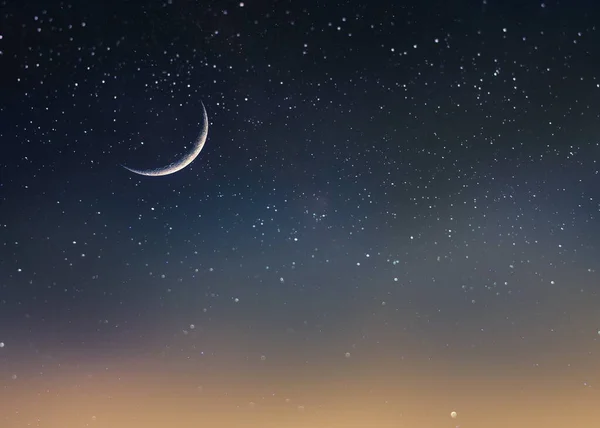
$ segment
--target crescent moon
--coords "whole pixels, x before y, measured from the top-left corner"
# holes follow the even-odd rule
[[[202,102],[203,114],[203,127],[199,136],[193,146],[191,151],[176,161],[166,166],[160,168],[144,170],[141,170],[130,168],[124,165],[120,165],[124,168],[133,173],[145,176],[153,176],[153,177],[169,175],[179,171],[183,169],[193,162],[194,160],[199,154],[203,148],[207,138],[208,132],[208,117],[203,103]]]

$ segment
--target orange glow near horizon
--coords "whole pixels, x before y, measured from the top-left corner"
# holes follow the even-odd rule
[[[89,427],[101,428],[222,427],[285,427],[289,428],[396,427],[426,428],[433,427],[463,428],[476,427],[496,428],[515,427],[549,428],[569,426],[592,427],[600,418],[599,395],[595,388],[576,385],[575,376],[525,375],[507,370],[489,374],[447,373],[445,367],[422,368],[405,368],[402,372],[380,368],[352,374],[353,368],[311,371],[256,375],[239,373],[221,368],[209,377],[188,373],[161,364],[136,362],[106,371],[100,375],[96,366],[88,371],[82,366],[6,384],[0,393],[2,407],[16,410],[9,414],[3,413],[3,427],[36,426],[52,428]],[[453,411],[457,412],[457,418],[450,417]]]

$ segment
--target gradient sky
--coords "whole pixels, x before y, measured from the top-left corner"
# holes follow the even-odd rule
[[[600,90],[600,4],[595,1],[294,1],[4,1],[0,5],[0,428],[60,428],[251,427],[318,428],[351,427],[462,428],[600,426]],[[120,167],[151,168],[165,166],[190,149],[202,126],[202,102],[209,117],[208,141],[198,158],[186,169],[165,177],[142,177]]]

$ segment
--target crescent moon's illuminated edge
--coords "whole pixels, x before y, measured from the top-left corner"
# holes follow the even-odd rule
[[[193,162],[194,160],[199,154],[203,148],[207,138],[208,132],[208,119],[206,110],[202,102],[203,114],[203,128],[191,151],[183,156],[182,158],[166,166],[160,168],[145,170],[141,170],[130,168],[124,165],[120,165],[124,168],[136,174],[155,177],[169,175],[179,171],[183,169]]]

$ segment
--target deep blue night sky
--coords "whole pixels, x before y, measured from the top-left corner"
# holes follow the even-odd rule
[[[596,426],[600,371],[600,7],[595,1],[476,1],[390,2],[322,1],[190,1],[18,2],[2,1],[0,11],[0,338],[0,427],[117,427],[210,426],[347,427],[521,427]],[[142,177],[120,167],[159,168],[189,151],[202,126],[202,102],[209,117],[208,139],[200,155],[185,169],[164,177]]]

